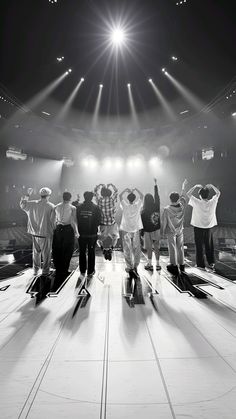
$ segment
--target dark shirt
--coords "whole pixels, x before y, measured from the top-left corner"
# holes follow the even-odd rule
[[[101,221],[101,212],[98,206],[91,202],[91,201],[89,202],[85,202],[79,205],[76,210],[78,227],[78,230],[81,237],[92,237],[97,235],[98,227],[100,225]]]
[[[156,184],[154,187],[154,204],[153,208],[149,209],[143,209],[141,213],[141,216],[143,224],[143,228],[144,232],[152,232],[160,229],[160,199],[157,186]]]

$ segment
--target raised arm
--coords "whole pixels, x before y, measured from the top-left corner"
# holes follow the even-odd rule
[[[160,210],[160,198],[158,190],[157,181],[156,177],[155,179],[154,177],[154,201],[158,210]]]
[[[219,189],[212,184],[207,184],[206,187],[213,189],[217,197],[219,197],[221,193]]]
[[[189,199],[193,194],[193,193],[197,188],[200,189],[202,188],[202,185],[198,184],[195,185],[191,188],[189,190],[186,194],[188,197]]]
[[[124,198],[124,194],[126,193],[130,193],[132,191],[128,188],[127,188],[123,190],[119,195],[120,202],[122,202]]]
[[[96,200],[97,200],[101,197],[101,193],[100,195],[101,188],[105,186],[106,185],[101,183],[99,184],[94,188],[94,192]]]
[[[29,199],[33,192],[33,188],[29,188],[28,187],[27,192],[24,196],[21,197],[20,201],[20,205],[21,209],[25,210],[26,212],[29,208],[27,207],[29,207],[28,203]]]
[[[139,195],[140,200],[143,200],[144,195],[143,194],[139,189],[135,188],[131,191],[133,192],[136,191]]]
[[[107,183],[107,188],[112,188],[113,190],[113,191],[112,195],[113,199],[117,199],[118,195],[118,190],[114,184],[110,183],[108,185]]]

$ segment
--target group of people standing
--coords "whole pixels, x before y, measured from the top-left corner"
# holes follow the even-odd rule
[[[193,186],[188,192],[186,191],[187,181],[183,182],[181,193],[175,192],[170,193],[170,204],[164,208],[162,218],[160,210],[160,198],[156,179],[154,179],[154,194],[149,193],[144,196],[137,188],[131,189],[127,188],[119,194],[120,206],[122,210],[122,217],[119,229],[115,218],[118,200],[118,189],[112,184],[98,184],[93,191],[85,191],[84,196],[84,203],[79,203],[79,197],[71,204],[71,192],[63,192],[63,201],[56,205],[49,202],[51,190],[45,186],[39,190],[40,200],[29,200],[33,190],[29,188],[26,195],[20,199],[20,207],[28,214],[28,233],[32,235],[33,249],[33,263],[34,275],[38,274],[42,262],[42,275],[46,277],[50,274],[51,251],[56,272],[56,280],[59,284],[67,276],[71,258],[74,250],[75,239],[78,239],[79,249],[79,265],[81,274],[91,276],[95,274],[95,251],[97,242],[107,260],[111,260],[113,251],[121,232],[124,257],[127,272],[138,277],[138,266],[140,262],[141,250],[140,234],[143,235],[148,260],[145,266],[146,270],[153,271],[154,267],[152,262],[153,250],[155,255],[155,269],[160,271],[159,255],[160,239],[162,234],[167,237],[169,250],[170,264],[166,267],[172,274],[177,275],[179,271],[184,271],[184,251],[183,228],[185,210],[187,203],[193,208],[191,223],[194,227],[194,233],[196,248],[196,263],[199,268],[205,268],[204,249],[209,267],[214,269],[214,250],[212,232],[212,227],[217,224],[216,215],[216,208],[220,192],[215,186],[209,184],[204,187],[200,185]],[[111,243],[108,248],[103,245],[108,237]],[[198,197],[193,195],[198,189]],[[210,197],[211,189],[215,195]]]

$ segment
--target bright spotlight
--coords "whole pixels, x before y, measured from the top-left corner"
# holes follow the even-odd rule
[[[114,165],[116,169],[121,169],[123,166],[123,160],[120,158],[116,158],[114,162]]]
[[[164,68],[162,68],[162,72],[165,72],[167,70]]]
[[[71,73],[72,71],[71,67],[70,69],[69,67],[68,72]]]
[[[69,75],[69,71],[65,71],[67,72],[64,74]]]
[[[103,88],[103,84],[99,84],[99,87],[102,88]]]
[[[131,86],[130,82],[129,84],[128,82],[127,87],[130,88]]]
[[[103,164],[104,168],[109,169],[112,167],[112,160],[109,158],[105,158],[103,162]]]
[[[233,112],[232,115],[234,117],[236,117],[236,112]]]
[[[156,168],[160,166],[161,162],[161,160],[157,157],[152,157],[149,161],[149,165],[153,168],[155,167]]]
[[[114,45],[119,46],[124,43],[125,38],[125,34],[123,29],[121,28],[114,28],[111,34],[111,40]]]
[[[152,79],[150,77],[148,81],[151,83],[152,83]]]
[[[84,82],[84,78],[81,78],[81,82]]]

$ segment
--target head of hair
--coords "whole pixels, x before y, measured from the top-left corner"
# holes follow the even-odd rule
[[[87,202],[91,202],[93,198],[94,194],[94,193],[90,191],[86,191],[85,193],[84,191],[84,200]]]
[[[149,193],[147,193],[144,197],[144,201],[143,208],[145,211],[149,211],[148,210],[152,211],[155,205],[155,203],[153,195]]]
[[[180,197],[178,192],[172,192],[169,196],[171,202],[173,203],[177,203],[177,201],[178,201]]]
[[[135,201],[136,197],[136,195],[132,192],[128,194],[127,197],[128,201],[131,203],[133,203]]]
[[[39,195],[40,194],[42,198],[45,198],[50,196],[52,192],[50,188],[46,187],[42,187],[39,191]]]
[[[204,187],[200,189],[198,193],[201,198],[204,199],[208,199],[209,195],[209,189],[206,187]]]
[[[72,196],[70,192],[66,191],[63,193],[63,201],[70,201]]]
[[[101,188],[101,196],[104,197],[110,197],[112,193],[112,191],[108,188],[104,186]]]

